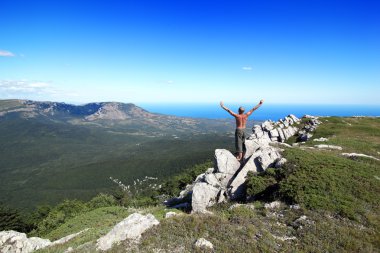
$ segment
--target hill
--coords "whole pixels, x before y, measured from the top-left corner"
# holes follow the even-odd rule
[[[157,177],[161,180],[197,163],[202,162],[209,158],[214,148],[221,145],[232,146],[233,121],[225,120],[213,120],[178,117],[151,113],[135,105],[111,102],[86,104],[79,106],[53,102],[42,102],[23,100],[0,100],[0,192],[0,202],[16,207],[31,209],[40,204],[56,204],[67,198],[75,198],[87,200],[99,193],[109,191],[115,185],[108,177],[117,178],[128,184],[146,176]]]
[[[269,168],[262,172],[250,174],[247,180],[247,199],[239,204],[232,201],[215,205],[208,209],[211,213],[200,213],[190,214],[174,209],[168,209],[162,205],[137,207],[129,202],[125,208],[110,196],[99,196],[87,203],[73,202],[63,202],[45,215],[31,234],[54,240],[80,231],[84,231],[68,242],[40,250],[39,252],[62,252],[71,248],[72,252],[91,252],[96,250],[97,239],[105,235],[119,222],[133,213],[153,214],[160,223],[144,231],[137,245],[133,240],[123,240],[106,252],[303,252],[379,252],[380,210],[379,192],[380,162],[380,118],[349,118],[327,117],[318,119],[322,122],[314,131],[308,141],[296,143],[288,138],[288,145],[282,145],[282,156],[288,160],[281,168]],[[178,186],[178,191],[211,166],[209,162],[184,171],[179,175],[168,180],[156,194],[171,192],[176,195],[172,188]],[[212,244],[212,249],[207,246],[198,247],[200,238],[204,238]],[[166,215],[170,211],[175,211],[177,214]]]

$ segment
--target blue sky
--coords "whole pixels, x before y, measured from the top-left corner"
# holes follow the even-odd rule
[[[115,101],[141,103],[176,103],[180,102],[213,103],[223,100],[227,103],[256,103],[263,97],[268,103],[301,104],[380,104],[380,1],[330,1],[319,0],[299,1],[295,0],[267,1],[164,1],[34,1],[0,0],[0,99],[21,98],[81,103],[96,101]]]

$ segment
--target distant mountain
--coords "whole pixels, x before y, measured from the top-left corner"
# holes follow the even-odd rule
[[[81,105],[76,105],[54,102],[42,102],[27,100],[0,100],[0,122],[5,120],[14,118],[25,119],[48,120],[58,122],[69,123],[73,125],[89,125],[103,127],[111,127],[118,130],[122,129],[130,131],[143,132],[151,134],[158,133],[204,133],[226,131],[231,130],[231,120],[222,120],[200,119],[173,116],[154,113],[149,112],[131,103],[108,102],[92,103]]]

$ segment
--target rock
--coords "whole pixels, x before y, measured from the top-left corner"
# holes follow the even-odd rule
[[[279,128],[277,130],[279,134],[279,137],[278,138],[280,142],[284,142],[286,139],[284,134],[283,129]]]
[[[195,245],[197,248],[204,249],[213,249],[213,244],[205,239],[203,238],[199,238],[195,243]]]
[[[328,141],[328,138],[321,137],[321,138],[314,139],[313,141],[322,142]]]
[[[216,149],[215,152],[215,160],[217,172],[232,175],[239,169],[240,165],[240,163],[236,158],[230,151],[223,149]]]
[[[289,117],[296,123],[300,121],[300,119],[298,119],[295,115],[291,114],[287,116]]]
[[[315,145],[313,146],[319,149],[329,149],[342,150],[342,147],[333,145],[319,144],[320,145]]]
[[[26,234],[11,230],[7,231],[0,231],[0,252],[14,252],[27,253],[50,246],[51,245],[51,241],[47,239],[43,239],[38,237],[27,238]]]
[[[380,161],[380,159],[379,159],[375,157],[363,154],[353,153],[342,153],[342,155],[350,158],[362,157],[367,158],[373,159],[379,161]]]
[[[297,139],[298,142],[304,142],[309,140],[313,135],[309,133],[303,133],[305,134],[300,134]]]
[[[287,236],[279,236],[271,235],[276,239],[277,239],[281,241],[295,240],[298,239],[294,236],[289,237]]]
[[[245,142],[246,150],[244,157],[244,159],[247,159],[256,151],[262,146],[268,144],[265,144],[261,143],[256,140],[251,140],[247,139]]]
[[[52,242],[51,245],[63,244],[72,239],[75,237],[76,237],[86,231],[90,229],[88,228],[85,229],[77,233],[71,234],[62,238],[61,238],[58,240]]]
[[[277,209],[281,206],[281,202],[279,201],[274,201],[270,203],[267,203],[263,206],[267,209]]]
[[[255,210],[255,209],[254,205],[250,204],[242,204],[236,203],[232,205],[229,207],[229,210],[233,210],[233,209],[241,207],[253,210]]]
[[[291,208],[289,209],[299,210],[301,208],[299,204],[296,204],[288,206]]]
[[[194,185],[192,197],[192,212],[199,213],[204,213],[206,212],[206,208],[212,205],[216,202],[216,198],[219,192],[219,189],[214,187],[213,186],[203,182],[199,182]]]
[[[273,129],[273,124],[269,121],[264,121],[261,126],[264,132],[265,131],[269,131]]]
[[[148,229],[154,226],[159,224],[159,221],[151,214],[144,215],[137,213],[133,213],[127,217],[127,218],[115,225],[113,229],[104,236],[98,239],[96,244],[98,250],[104,251],[110,249],[114,243],[119,243],[119,242],[127,239],[132,240],[136,243],[140,238],[142,233]]]
[[[281,156],[275,147],[267,147],[263,149],[262,148],[261,154],[258,155],[257,161],[260,166],[260,171],[264,171],[278,159],[282,157]]]
[[[215,174],[208,174],[205,176],[205,180],[204,181],[210,185],[216,187],[217,189],[220,185],[220,183],[218,179],[217,179]]]
[[[215,169],[213,168],[208,168],[205,173],[206,174],[210,174],[215,172]]]
[[[231,199],[238,199],[244,197],[244,195],[246,187],[244,183],[245,183],[248,172],[258,172],[258,171],[255,159],[256,159],[258,154],[256,154],[251,156],[244,166],[229,185],[229,195]]]
[[[168,212],[165,214],[165,218],[170,218],[175,216],[178,215],[176,212],[169,211],[171,212]]]
[[[280,158],[278,159],[277,159],[274,166],[276,167],[274,168],[279,168],[283,167],[283,166],[287,161],[287,159],[285,158]]]

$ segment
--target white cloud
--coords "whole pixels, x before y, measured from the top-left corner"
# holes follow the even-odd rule
[[[251,71],[252,69],[252,67],[250,66],[243,66],[242,69],[246,71]]]
[[[167,84],[173,84],[174,82],[175,81],[169,80],[167,80]]]
[[[15,56],[12,52],[4,50],[0,50],[0,56],[5,57],[11,57]]]
[[[8,98],[12,97],[13,98],[19,98],[42,99],[48,99],[54,97],[60,97],[64,96],[69,97],[76,96],[78,95],[68,91],[65,91],[57,88],[50,82],[35,81],[23,80],[0,80],[0,99],[5,97]]]

